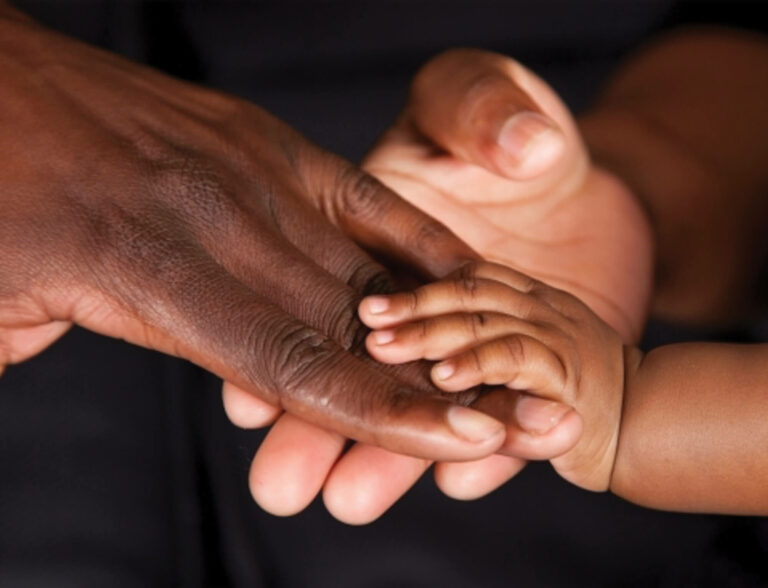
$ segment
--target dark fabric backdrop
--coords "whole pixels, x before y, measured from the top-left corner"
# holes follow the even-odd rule
[[[263,433],[238,431],[224,419],[216,379],[186,363],[75,329],[40,357],[9,369],[0,381],[0,588],[206,586],[325,588],[395,587],[768,586],[768,529],[761,519],[671,514],[640,509],[609,495],[591,494],[565,485],[543,463],[530,466],[515,480],[485,499],[463,504],[443,497],[428,477],[374,525],[355,529],[332,520],[318,502],[298,516],[282,520],[263,513],[251,502],[246,485],[247,467]],[[582,109],[622,56],[662,28],[699,20],[760,28],[755,3],[720,3],[528,1],[234,2],[82,1],[17,2],[52,27],[181,76],[248,97],[288,121],[319,144],[356,161],[396,115],[415,69],[437,51],[454,46],[476,46],[509,53],[541,73],[576,110]],[[724,336],[716,333],[691,333],[666,325],[651,325],[646,346],[679,339]],[[753,338],[747,331],[724,335],[741,340]]]

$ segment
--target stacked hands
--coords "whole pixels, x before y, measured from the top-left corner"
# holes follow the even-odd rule
[[[593,491],[609,489],[619,436],[624,384],[639,359],[632,346],[641,331],[650,294],[651,240],[647,218],[622,182],[591,163],[571,115],[548,86],[511,59],[482,51],[449,51],[427,64],[415,78],[407,107],[359,169],[311,144],[283,123],[247,102],[182,82],[50,32],[0,3],[2,212],[0,220],[0,369],[38,354],[73,324],[191,360],[224,378],[224,405],[232,421],[243,427],[273,426],[253,461],[250,479],[253,496],[265,509],[278,514],[298,513],[322,490],[328,509],[341,520],[358,524],[376,519],[436,461],[436,481],[447,494],[464,499],[484,495],[516,474],[528,459],[548,459],[566,480]],[[438,281],[404,293],[368,251]],[[345,451],[349,437],[359,442]]]
[[[375,330],[365,338],[368,353],[381,363],[403,365],[420,360],[445,360],[430,369],[430,382],[452,400],[493,416],[504,424],[503,440],[496,439],[496,454],[462,463],[456,454],[435,465],[435,479],[445,493],[461,500],[481,497],[516,475],[529,459],[549,459],[564,478],[586,489],[607,490],[617,445],[626,360],[634,367],[639,351],[622,345],[636,342],[644,325],[651,288],[651,236],[646,217],[631,192],[615,177],[591,163],[570,114],[548,85],[513,60],[487,51],[453,50],[434,58],[417,74],[404,112],[365,160],[364,169],[450,229],[489,262],[467,262],[441,282],[389,297],[375,296],[364,299],[358,311],[364,324]],[[432,463],[359,444],[333,464],[342,446],[338,437],[329,452],[308,447],[324,446],[326,436],[285,414],[272,430],[255,458],[250,483],[256,501],[269,511],[287,515],[302,509],[322,486],[326,505],[338,519],[353,523],[368,522],[383,513]],[[225,387],[225,404],[233,421],[247,427],[259,424],[247,415],[266,410],[251,394]]]
[[[501,265],[483,262],[464,266],[453,276],[410,292],[364,299],[359,310],[363,322],[374,330],[366,340],[370,355],[385,363],[397,364],[421,359],[441,360],[431,368],[431,382],[443,391],[455,393],[482,385],[505,387],[477,392],[472,405],[502,418],[510,426],[499,454],[534,459],[549,459],[562,478],[590,490],[608,490],[616,452],[625,378],[637,362],[637,351],[625,352],[620,336],[577,298]],[[554,427],[565,427],[568,420],[576,431],[584,428],[575,445],[570,447],[572,439],[546,438]],[[535,398],[550,400],[546,404]]]

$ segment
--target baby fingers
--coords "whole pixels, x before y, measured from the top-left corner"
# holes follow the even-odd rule
[[[567,372],[563,362],[550,348],[535,338],[521,333],[516,333],[481,344],[437,364],[432,368],[431,377],[436,386],[447,391],[460,391],[480,384],[503,385],[516,390],[524,390],[539,396],[567,401],[566,391],[568,380]]]
[[[395,364],[421,359],[440,360],[466,351],[473,347],[515,333],[537,336],[540,329],[536,324],[530,323],[509,315],[496,312],[466,312],[442,315],[404,324],[393,328],[374,331],[370,333],[366,341],[367,348],[372,357],[381,362]]]
[[[456,279],[447,280],[426,285],[415,290],[386,296],[374,296],[365,298],[360,304],[359,313],[361,320],[369,327],[375,329],[388,329],[403,323],[441,315],[466,312],[496,312],[527,320],[543,320],[555,318],[557,314],[552,307],[538,297],[494,279],[478,278],[474,274],[470,277],[462,276]]]

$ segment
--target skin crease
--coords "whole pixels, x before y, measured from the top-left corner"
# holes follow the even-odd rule
[[[643,506],[680,511],[768,515],[768,459],[765,453],[768,439],[766,383],[768,379],[768,345],[682,344],[656,348],[644,358],[638,348],[622,345],[620,336],[575,297],[541,283],[536,283],[503,266],[481,263],[471,266],[472,288],[468,288],[466,267],[456,277],[388,297],[388,311],[374,312],[382,297],[364,299],[359,310],[365,323],[376,330],[366,339],[370,353],[382,362],[394,364],[421,359],[440,360],[431,371],[434,384],[447,391],[459,391],[481,383],[525,390],[574,407],[584,421],[584,431],[576,446],[550,461],[562,478],[580,487],[597,491],[609,490]],[[515,452],[514,439],[508,439],[502,450]]]
[[[414,208],[349,163],[318,148],[263,110],[239,99],[182,82],[46,30],[3,4],[0,13],[0,74],[3,78],[0,144],[2,156],[0,224],[0,367],[26,360],[61,336],[71,324],[189,359],[265,401],[337,433],[424,458],[472,459],[492,454],[504,440],[503,424],[473,410],[454,406],[426,379],[423,365],[393,370],[380,368],[363,353],[364,330],[355,313],[362,294],[393,289],[389,274],[339,230],[427,275],[442,275],[476,255],[447,229]]]
[[[513,266],[536,267],[540,277],[577,292],[591,303],[629,341],[636,340],[644,320],[650,288],[651,262],[650,231],[643,211],[625,187],[608,173],[591,166],[572,119],[550,88],[509,58],[478,51],[456,50],[440,55],[424,67],[414,81],[407,110],[364,162],[365,167],[416,205],[445,222],[483,254]],[[382,458],[381,452],[360,447],[333,466],[329,462],[324,494],[326,505],[335,517],[350,523],[368,522],[383,513],[425,470],[429,463],[404,457]],[[522,431],[513,418],[517,395],[493,396],[493,414],[506,415],[507,437],[517,439],[514,456],[499,456],[469,464],[441,463],[434,469],[439,486],[451,496],[464,499],[474,498],[494,489],[521,469],[525,458],[542,459],[558,455],[569,448],[582,429],[578,414],[560,410],[561,424],[542,436]],[[492,148],[496,134],[508,117],[528,109],[545,110],[556,122],[548,138],[563,142],[531,166],[524,157],[513,158]],[[258,502],[269,511],[287,514],[309,503],[315,494],[307,490],[303,501],[292,500],[290,510],[271,498],[280,494],[275,487],[268,491],[275,468],[286,462],[266,454],[283,445],[279,431],[272,431],[258,453],[252,469],[252,489]],[[491,152],[494,173],[445,153],[457,145],[464,146],[463,155],[476,161]],[[323,436],[309,428],[302,432],[293,427],[292,434],[305,436],[307,448],[323,442]],[[282,473],[280,480],[302,479],[308,489],[323,486],[320,480],[307,484],[304,472]],[[257,424],[243,411],[233,419],[245,426]],[[463,112],[470,112],[481,124],[461,125]],[[237,390],[225,392],[225,404],[237,405]],[[375,489],[361,499],[357,488]],[[542,412],[551,404],[541,401]],[[605,231],[606,224],[616,230]]]
[[[579,119],[579,128],[593,156],[604,168],[615,173],[640,201],[652,222],[655,251],[656,285],[652,301],[655,312],[669,320],[708,325],[731,323],[754,310],[757,300],[754,282],[760,271],[767,213],[764,203],[766,137],[768,133],[768,119],[763,105],[768,97],[768,80],[765,76],[768,49],[763,39],[746,33],[715,29],[695,29],[671,32],[637,53],[618,70],[592,109]],[[393,131],[400,135],[404,126],[434,133],[440,127],[440,139],[428,134],[436,154],[452,153],[497,174],[501,170],[497,159],[488,155],[488,132],[474,133],[462,125],[455,106],[465,103],[470,111],[476,110],[474,86],[452,84],[468,66],[462,54],[451,53],[457,60],[441,59],[443,86],[431,91],[450,107],[438,109],[439,117],[426,127],[408,107]],[[378,482],[364,500],[356,496],[357,473],[367,457],[364,445],[353,456],[326,463],[324,500],[334,515],[349,522],[367,522],[381,515],[419,476],[404,481],[393,472],[414,471],[414,461],[394,456],[369,476]],[[480,496],[496,488],[522,468],[523,463],[500,455],[476,462],[461,464],[438,464],[434,472],[439,485],[447,494],[465,499]],[[496,89],[509,95],[508,109],[529,108],[531,101],[508,75],[500,80],[497,66],[487,70],[489,59],[481,59],[474,67],[481,82],[487,73],[496,80]],[[510,110],[486,116],[488,127],[500,129]],[[682,508],[666,498],[648,503],[659,508]],[[308,427],[300,433],[309,445],[317,436],[317,432]],[[657,419],[647,418],[646,440],[650,437]],[[423,154],[423,141],[414,144],[413,152]],[[284,479],[298,478],[298,472],[284,472]],[[307,505],[315,494],[305,493],[302,504]],[[357,506],[353,509],[345,508],[348,500]],[[628,403],[642,395],[630,395]],[[616,218],[618,228],[626,221]],[[381,143],[386,149],[389,134]],[[500,56],[490,56],[491,64]]]
[[[432,382],[443,390],[456,392],[481,384],[528,392],[572,407],[582,416],[584,431],[576,445],[550,461],[556,470],[567,481],[590,490],[603,491],[609,488],[618,439],[624,383],[624,348],[620,336],[574,296],[534,280],[505,266],[483,262],[463,268],[454,275],[416,290],[387,297],[388,311],[376,312],[375,303],[383,297],[365,298],[360,307],[361,319],[374,330],[367,338],[367,347],[372,356],[385,363],[396,364],[422,359],[439,360],[431,372]],[[516,437],[508,437],[501,451],[513,455],[519,454]],[[511,393],[503,388],[496,393],[502,397]]]

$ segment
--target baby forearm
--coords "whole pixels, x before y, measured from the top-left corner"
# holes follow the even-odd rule
[[[685,511],[744,514],[768,514],[768,345],[683,344],[661,347],[650,352],[635,369],[629,367],[620,436],[611,486],[614,493],[633,502],[654,508]]]

